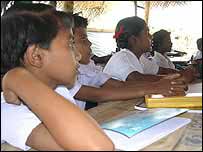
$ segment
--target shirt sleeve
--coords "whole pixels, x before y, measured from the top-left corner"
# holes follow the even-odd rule
[[[89,85],[95,87],[99,87],[105,83],[105,82],[111,78],[111,76],[110,75],[105,73],[101,71],[102,72],[95,73],[95,75],[94,75],[89,83]]]
[[[74,98],[75,95],[80,89],[82,85],[78,80],[77,80],[74,85],[73,88],[72,88],[69,90],[72,97],[73,96]]]
[[[136,59],[133,55],[132,57],[131,55],[124,52],[125,53],[120,53],[119,51],[119,54],[115,54],[114,57],[113,55],[107,64],[104,69],[104,72],[112,76],[112,78],[117,79],[122,81],[126,81],[127,78],[129,74],[135,71],[142,73],[141,68],[139,68],[140,63]]]

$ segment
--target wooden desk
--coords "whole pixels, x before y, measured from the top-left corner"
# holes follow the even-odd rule
[[[167,136],[148,146],[141,150],[148,151],[163,151],[161,150],[168,151],[198,151],[202,150],[202,113],[184,113],[184,114],[177,116],[180,117],[191,118],[192,122],[184,127],[181,128],[172,133]],[[145,106],[144,101],[144,99],[133,99],[135,100],[130,100],[125,102],[121,101],[115,102],[109,102],[98,106],[89,110],[88,111],[88,112],[97,122],[101,124],[101,123],[124,115],[128,115],[136,110],[133,109],[134,105],[138,105]]]
[[[152,144],[148,146],[141,150],[148,151],[163,151],[161,150],[168,151],[198,151],[202,150],[202,113],[185,113],[179,116],[192,119],[192,122],[186,126],[179,129],[165,137]],[[129,113],[135,112],[134,107],[135,105],[145,107],[144,98],[138,98],[140,99],[135,99],[126,101],[108,102],[102,104],[96,107],[89,110],[88,111],[88,112],[97,122],[101,124],[101,123],[121,116],[131,114]],[[1,151],[22,151],[19,149],[14,147],[9,145],[10,144],[1,144]],[[29,151],[35,151],[34,149],[30,149]],[[200,82],[202,81],[198,81],[196,82]]]

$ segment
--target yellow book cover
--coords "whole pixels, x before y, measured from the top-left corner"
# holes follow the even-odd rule
[[[145,96],[145,98],[146,106],[149,108],[183,108],[198,109],[202,109],[202,83],[198,83],[196,84],[191,84],[189,85],[189,89],[186,93],[186,96],[180,96],[168,97],[164,97],[161,95],[154,95],[148,96],[150,95]]]
[[[169,108],[183,108],[202,109],[202,96],[193,96],[173,97],[163,97],[149,96],[145,96],[146,107],[147,106],[149,108],[164,108],[162,107]]]

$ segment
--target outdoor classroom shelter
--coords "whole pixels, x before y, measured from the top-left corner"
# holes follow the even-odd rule
[[[136,15],[142,17],[146,22],[153,33],[160,28],[158,24],[155,24],[157,18],[161,18],[161,14],[155,18],[156,12],[160,11],[172,10],[172,7],[179,9],[186,7],[189,8],[189,7],[193,8],[194,1],[1,1],[1,16],[7,8],[15,3],[45,3],[54,6],[58,10],[62,10],[66,12],[78,13],[82,16],[88,18],[89,23],[87,31],[88,37],[92,43],[92,49],[95,61],[102,59],[102,63],[98,61],[98,65],[105,66],[106,63],[111,55],[115,53],[116,44],[113,38],[115,27],[118,20],[124,17]],[[198,109],[190,109],[186,112],[174,117],[175,118],[184,118],[189,121],[183,125],[174,127],[174,130],[159,130],[163,131],[163,135],[153,137],[146,133],[146,138],[139,138],[142,143],[135,139],[138,143],[134,145],[130,142],[122,142],[126,144],[119,146],[120,142],[113,138],[113,141],[117,144],[116,146],[117,150],[129,150],[152,151],[198,151],[202,150],[202,107]],[[198,37],[202,37],[202,29],[198,29],[202,24],[202,16],[200,17],[201,25],[193,24],[194,28],[190,30],[196,30],[190,35],[181,28],[178,28],[187,24],[177,25],[177,28],[167,28],[171,31],[174,44],[173,52],[168,53],[168,56],[173,62],[177,68],[183,68],[190,64],[190,59],[197,49],[195,44]],[[136,113],[139,113],[143,108],[147,108],[145,97],[134,99],[124,102],[120,101],[104,103],[87,111],[100,125],[111,120],[116,119]],[[189,88],[192,93],[198,93],[202,92],[202,77],[189,85]],[[5,143],[1,143],[1,151],[20,151],[22,150]],[[115,15],[125,6],[125,9],[121,15]],[[198,14],[202,13],[202,5],[199,11]],[[164,21],[159,23],[166,27]],[[191,9],[187,12],[194,13]],[[28,151],[36,151],[35,149],[31,149]],[[202,100],[202,94],[201,96],[201,102]],[[155,135],[155,132],[151,133]],[[114,21],[112,18],[113,15]],[[141,107],[141,110],[138,108]]]

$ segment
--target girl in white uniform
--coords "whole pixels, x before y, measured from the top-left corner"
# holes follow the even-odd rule
[[[116,39],[117,46],[119,51],[112,56],[106,65],[103,71],[107,73],[120,80],[126,81],[130,80],[134,80],[137,82],[143,81],[143,83],[160,80],[158,79],[162,78],[158,76],[154,76],[158,73],[159,69],[159,66],[148,58],[147,55],[151,48],[151,35],[149,34],[149,30],[144,20],[136,16],[132,16],[134,17],[128,17],[123,19],[119,21],[116,27],[114,38]]]
[[[197,76],[198,75],[197,71],[194,66],[189,66],[182,70],[178,70],[170,59],[171,58],[167,57],[166,53],[171,51],[172,45],[170,34],[171,33],[167,31],[162,29],[162,30],[155,32],[152,37],[152,50],[154,54],[153,58],[152,59],[157,63],[160,68],[159,69],[159,73],[167,74],[170,73],[180,73],[187,83],[189,83],[193,81]]]
[[[166,53],[171,51],[172,45],[171,39],[170,36],[170,32],[169,32],[165,30],[161,30],[159,31],[154,33],[152,37],[153,37],[152,42],[153,42],[152,49],[154,53],[154,54],[153,58],[160,67],[166,68],[175,69],[175,65],[172,62],[167,56]]]

